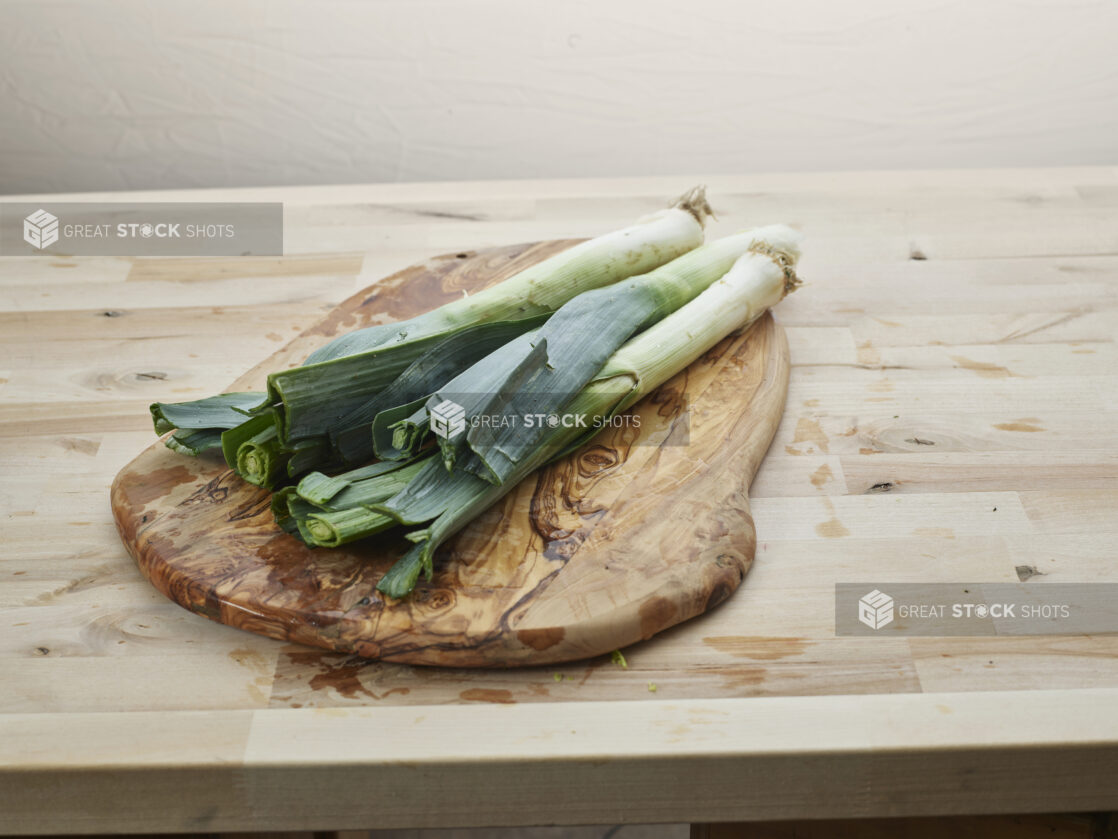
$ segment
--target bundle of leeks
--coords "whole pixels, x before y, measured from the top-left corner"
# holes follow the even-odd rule
[[[636,290],[649,287],[642,277],[607,295],[593,291],[566,304],[542,328],[512,342],[466,371],[472,381],[497,383],[465,413],[463,432],[438,439],[438,448],[417,449],[409,460],[386,460],[332,477],[316,472],[272,496],[277,523],[312,546],[335,547],[401,525],[418,525],[407,537],[414,545],[377,584],[378,591],[398,599],[412,591],[421,572],[432,575],[434,551],[449,537],[516,486],[535,469],[589,441],[606,420],[625,410],[731,333],[751,323],[798,285],[794,267],[799,255],[799,234],[785,226],[772,226],[731,237],[701,248],[646,276],[663,280],[651,304]],[[487,411],[512,411],[516,417],[526,406],[590,419],[582,425],[515,427],[521,433],[477,434],[474,419]],[[560,332],[548,329],[554,322],[574,330],[580,322],[563,315],[570,310],[590,319],[595,332],[579,331],[582,352],[570,351]],[[428,414],[439,402],[441,391],[453,391],[449,383],[428,400]],[[603,319],[591,317],[596,306],[609,313]],[[530,376],[516,375],[528,363]],[[590,298],[595,305],[588,308],[581,299]],[[511,380],[516,388],[499,387]]]
[[[335,547],[401,525],[420,528],[406,535],[416,544],[377,585],[384,594],[401,598],[413,589],[421,571],[431,575],[436,547],[537,468],[587,441],[607,421],[676,373],[728,334],[752,321],[797,285],[798,234],[784,226],[760,228],[702,245],[702,221],[710,211],[700,187],[673,206],[626,229],[580,244],[489,289],[403,323],[372,327],[345,335],[312,354],[303,366],[269,376],[267,392],[226,394],[192,402],[151,406],[156,428],[171,448],[191,455],[219,445],[228,464],[250,482],[273,489],[272,510],[279,525],[311,546]],[[492,428],[479,421],[487,417],[549,416],[560,412],[585,418],[581,426],[512,423]],[[460,422],[456,432],[431,435],[431,418],[452,404]]]
[[[372,326],[342,336],[311,354],[301,366],[269,375],[266,392],[228,393],[186,403],[156,403],[150,407],[155,429],[173,450],[192,455],[219,447],[230,467],[249,482],[271,489],[314,468],[354,466],[379,455],[368,427],[379,417],[381,426],[407,417],[423,406],[433,391],[513,339],[542,326],[556,310],[579,295],[658,268],[703,243],[703,225],[710,212],[703,187],[695,187],[667,209],[641,219],[631,226],[584,242],[524,270],[497,285],[403,322]],[[393,451],[387,441],[381,447],[391,458],[407,458],[413,450]]]

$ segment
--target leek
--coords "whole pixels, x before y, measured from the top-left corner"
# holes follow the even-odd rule
[[[220,446],[222,432],[246,421],[248,411],[259,403],[262,394],[254,392],[238,392],[224,394],[184,403],[155,403],[149,406],[156,434],[161,435],[172,432],[164,441],[168,447],[183,454],[196,455],[206,450]]]
[[[560,307],[543,326],[483,360],[458,379],[439,389],[427,403],[428,412],[449,400],[463,409],[470,430],[438,440],[447,469],[460,468],[498,484],[508,481],[520,461],[531,454],[550,430],[542,421],[530,428],[509,424],[493,429],[478,421],[481,417],[551,415],[581,391],[607,360],[626,340],[690,301],[727,272],[739,257],[760,245],[774,230],[764,228],[727,237],[700,247],[651,272],[608,287],[586,292]],[[463,380],[474,382],[474,389],[460,388]]]
[[[312,546],[336,547],[401,525],[419,528],[405,534],[414,545],[378,583],[377,589],[392,598],[407,596],[423,573],[432,576],[435,552],[448,539],[537,468],[584,445],[619,412],[626,410],[736,329],[750,323],[798,285],[799,234],[784,226],[762,227],[701,246],[703,219],[710,211],[700,187],[674,205],[623,230],[582,243],[521,272],[497,286],[401,323],[379,325],[344,335],[311,354],[302,366],[269,375],[266,393],[232,393],[186,403],[156,403],[150,407],[155,428],[171,449],[192,454],[219,447],[228,464],[249,482],[277,489],[270,502],[277,525]],[[583,419],[577,424],[524,423],[522,418],[562,413]],[[375,456],[381,460],[333,476],[322,471],[367,462]],[[512,423],[480,423],[485,417],[512,418]],[[434,419],[438,440],[427,445]]]
[[[564,409],[564,413],[607,419],[626,409],[703,354],[725,336],[753,321],[800,284],[793,269],[799,254],[799,234],[787,227],[775,226],[755,231],[752,249],[737,259],[727,273],[687,304],[641,333],[616,351],[587,386]],[[598,429],[557,427],[541,440],[527,457],[520,459],[504,483],[495,485],[463,470],[439,473],[426,464],[402,493],[370,508],[408,525],[425,516],[433,519],[426,527],[407,536],[416,544],[378,584],[378,590],[397,599],[412,591],[420,572],[432,573],[434,552],[440,544],[509,491],[534,469],[590,440]]]
[[[702,244],[704,219],[710,211],[701,187],[686,194],[673,206],[638,221],[635,225],[582,243],[535,264],[495,286],[451,302],[431,312],[403,322],[373,326],[344,335],[310,355],[303,366],[271,374],[268,379],[268,397],[263,407],[274,406],[279,415],[278,432],[284,445],[308,437],[343,433],[349,429],[338,424],[392,384],[415,360],[447,338],[465,330],[480,331],[480,325],[500,321],[518,325],[520,332],[529,331],[569,300],[582,293],[655,269]]]
[[[332,477],[316,472],[307,475],[294,487],[287,487],[273,495],[272,511],[278,525],[312,546],[336,547],[395,526],[398,522],[384,514],[371,511],[369,506],[384,501],[405,489],[426,464],[422,460],[409,463],[381,462]]]
[[[558,308],[574,296],[656,268],[702,244],[704,219],[711,214],[702,186],[683,195],[672,207],[638,220],[634,225],[579,244],[527,268],[499,284],[403,322],[373,326],[343,335],[309,355],[302,366],[270,374],[266,393],[227,394],[190,403],[152,405],[152,416],[158,434],[172,431],[166,445],[191,455],[221,445],[230,466],[251,482],[267,487],[321,465],[361,463],[377,451],[375,439],[389,456],[407,459],[416,453],[424,435],[411,438],[380,423],[382,434],[369,438],[369,423],[382,415],[396,422],[412,414],[437,386],[478,358],[464,347],[488,353],[515,336],[537,328]],[[267,431],[260,416],[268,416],[275,433]],[[251,426],[231,435],[224,433],[243,423]],[[385,434],[404,443],[394,449]]]

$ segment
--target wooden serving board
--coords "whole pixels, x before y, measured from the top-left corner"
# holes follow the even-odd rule
[[[376,582],[409,545],[400,537],[378,538],[332,550],[308,548],[276,527],[269,511],[269,493],[240,480],[217,455],[189,459],[155,442],[117,475],[112,488],[113,515],[125,546],[154,586],[180,606],[224,624],[272,637],[388,661],[455,666],[510,666],[570,661],[621,648],[700,614],[726,599],[742,581],[752,562],[756,540],[746,492],[779,424],[789,381],[788,349],[783,333],[768,314],[744,333],[729,337],[630,411],[639,423],[604,431],[578,452],[535,473],[441,549],[432,582],[421,579],[410,599],[392,602],[375,591]],[[234,383],[229,390],[262,389],[267,372],[297,365],[311,350],[339,334],[371,324],[407,318],[494,283],[576,242],[564,240],[442,256],[402,271],[349,298],[301,336]]]

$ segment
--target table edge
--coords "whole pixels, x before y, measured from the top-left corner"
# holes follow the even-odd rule
[[[66,714],[9,714],[0,720],[0,833],[300,829],[350,829],[616,822],[733,821],[788,818],[836,818],[1118,809],[1118,714],[1118,689],[1102,689],[590,702]]]

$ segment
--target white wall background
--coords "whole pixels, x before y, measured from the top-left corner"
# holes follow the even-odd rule
[[[1118,4],[1112,0],[792,0],[764,4],[727,0],[318,0],[203,0],[191,2],[132,0],[0,0],[0,193],[211,186],[843,169],[1118,163]]]

